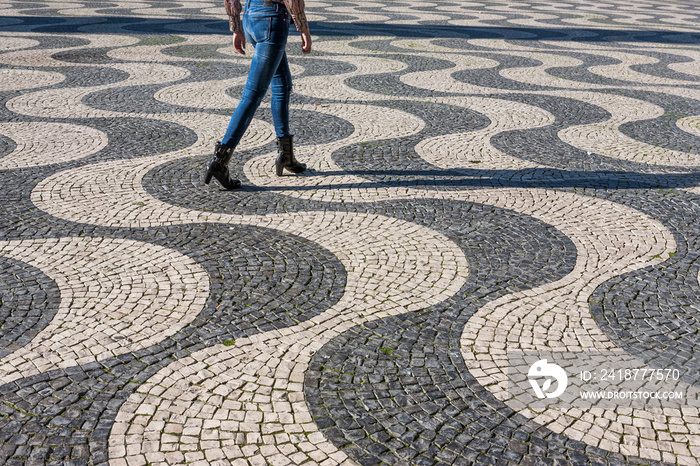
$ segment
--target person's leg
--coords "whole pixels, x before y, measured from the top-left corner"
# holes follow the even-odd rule
[[[278,156],[275,163],[277,176],[281,176],[284,169],[297,173],[305,171],[306,165],[298,162],[294,156],[293,147],[293,135],[290,134],[289,119],[289,110],[290,98],[292,87],[292,78],[285,53],[275,74],[273,77],[271,85],[271,108],[278,146]]]
[[[255,112],[260,104],[280,66],[282,59],[286,57],[285,52],[289,23],[285,20],[283,15],[268,16],[258,16],[251,14],[245,16],[245,22],[246,32],[255,48],[247,80],[241,100],[232,117],[221,144],[232,148],[236,147],[252,120]]]
[[[292,87],[292,78],[285,51],[281,59],[278,67],[271,81],[271,109],[276,136],[281,138],[290,136],[289,121],[289,112],[290,98]]]
[[[289,26],[289,14],[280,14],[278,6],[265,6],[259,1],[248,1],[246,5],[247,10],[243,16],[243,27],[247,40],[255,49],[242,98],[233,115],[223,139],[216,145],[214,159],[207,165],[204,181],[207,185],[214,176],[226,189],[234,189],[240,187],[240,181],[231,178],[228,167],[234,149],[237,145],[250,124],[254,114],[266,92],[284,54]]]

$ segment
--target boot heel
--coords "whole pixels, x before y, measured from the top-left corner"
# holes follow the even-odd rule
[[[306,169],[306,165],[297,161],[294,155],[293,148],[293,136],[285,137],[277,137],[278,152],[278,156],[275,163],[276,173],[277,176],[282,176],[283,170],[286,169],[296,174],[304,172]]]
[[[284,165],[284,160],[283,162],[282,157],[280,154],[276,160],[275,164],[276,176],[280,177],[283,175]]]

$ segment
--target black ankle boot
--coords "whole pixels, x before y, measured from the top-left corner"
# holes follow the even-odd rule
[[[231,179],[228,168],[228,164],[233,154],[233,149],[217,143],[215,149],[214,159],[208,164],[205,175],[204,183],[208,185],[212,177],[215,177],[225,189],[230,190],[238,188],[241,186],[241,182],[236,179]]]
[[[282,176],[283,170],[284,168],[294,173],[303,173],[306,169],[306,165],[297,161],[294,156],[293,149],[293,136],[288,136],[290,137],[277,138],[278,150],[278,156],[275,163],[276,171],[276,176]]]

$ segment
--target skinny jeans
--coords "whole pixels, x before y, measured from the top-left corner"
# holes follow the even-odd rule
[[[246,41],[253,45],[254,51],[247,80],[240,103],[235,109],[221,144],[232,148],[236,147],[253,119],[254,114],[268,90],[271,89],[271,108],[275,132],[278,137],[290,137],[289,122],[289,107],[292,84],[292,78],[285,50],[290,27],[290,14],[283,4],[276,3],[266,6],[264,0],[247,0],[242,16],[242,23]]]

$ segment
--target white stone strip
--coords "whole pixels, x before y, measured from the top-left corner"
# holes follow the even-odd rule
[[[451,76],[461,69],[480,69],[493,68],[499,65],[497,61],[489,59],[483,59],[480,57],[470,57],[468,58],[476,58],[468,61],[468,68],[454,68],[431,71],[423,71],[410,73],[400,76],[400,80],[405,84],[435,92],[440,92],[462,94],[503,94],[507,93],[522,94],[522,91],[512,91],[499,88],[486,87],[457,80]],[[446,58],[452,61],[459,60],[451,56]]]
[[[175,62],[196,61],[197,59],[176,56],[163,53],[164,48],[173,47],[183,44],[181,43],[165,45],[135,45],[127,47],[114,48],[106,53],[107,56],[116,60],[122,60],[142,63],[149,62],[155,62],[159,63],[168,62]],[[113,64],[108,65],[112,66]]]
[[[59,172],[39,182],[31,194],[31,200],[38,208],[64,219],[80,219],[80,223],[115,226],[152,226],[204,222],[206,217],[183,208],[177,208],[152,197],[142,186],[143,176],[157,166],[177,159],[204,154],[213,154],[214,147],[228,123],[229,117],[221,115],[187,113],[183,114],[164,114],[152,115],[155,120],[176,122],[197,132],[198,140],[194,145],[181,150],[156,156],[127,160],[114,160]],[[246,150],[266,144],[274,139],[274,130],[271,125],[254,119],[239,146],[239,150]]]
[[[571,15],[573,12],[576,16],[572,18],[560,18],[563,22],[574,25],[594,28],[617,29],[630,29],[630,27],[651,28],[659,28],[658,21],[675,23],[666,25],[664,27],[672,30],[688,30],[696,25],[693,20],[694,16],[667,11],[659,11],[667,4],[645,7],[650,12],[646,14],[636,6],[632,6],[626,14],[624,8],[617,2],[613,4],[602,2],[598,4],[582,4],[578,3],[574,6],[570,3],[563,2],[560,9],[554,3],[541,7],[557,14]],[[660,12],[671,17],[669,18],[655,19]],[[614,8],[615,19],[611,21],[610,14]],[[521,11],[521,14],[528,14],[528,11]],[[677,24],[673,18],[678,18]]]
[[[346,85],[344,81],[348,78],[356,76],[364,76],[401,71],[407,67],[406,63],[396,60],[371,56],[357,56],[353,55],[343,56],[328,56],[332,60],[342,61],[357,67],[354,71],[341,74],[302,77],[294,81],[294,93],[320,99],[330,99],[343,102],[348,101],[369,101],[397,99],[401,97],[354,89]]]
[[[297,148],[294,154],[319,176],[289,176],[277,177],[274,172],[274,154],[263,154],[248,161],[244,168],[245,176],[256,186],[297,188],[302,187],[311,188],[318,186],[322,188],[336,183],[361,185],[366,180],[361,177],[345,174],[343,169],[333,161],[332,154],[343,147],[353,144],[365,142],[372,144],[378,141],[409,136],[417,133],[425,127],[425,122],[412,114],[398,110],[379,106],[352,104],[324,104],[316,106],[301,106],[297,108],[328,114],[341,118],[354,126],[354,132],[344,139],[325,144]],[[334,195],[334,190],[322,189],[319,194],[323,194],[325,200]]]
[[[99,17],[104,15],[104,7],[91,8],[89,2],[81,3],[72,3],[62,2],[57,4],[51,4],[51,8],[59,8],[58,12],[59,14],[73,17]],[[149,6],[148,3],[132,1],[128,1],[128,8],[144,7]]]
[[[496,134],[489,128],[472,132],[450,134],[427,139],[416,145],[415,149],[418,155],[426,161],[438,167],[446,169],[472,169],[488,171],[495,170],[522,170],[532,168],[542,168],[546,166],[511,156],[498,150],[491,145],[489,141]]]
[[[87,127],[78,125],[62,123],[30,122],[9,122],[0,124],[0,134],[7,137],[16,143],[15,151],[0,158],[0,170],[28,167],[42,166],[74,160],[86,157],[99,151],[107,146],[108,140],[106,133]]]
[[[135,63],[117,63],[108,65],[112,68],[128,73],[129,77],[123,81],[105,86],[102,88],[160,84],[174,82],[188,78],[191,73],[185,68],[172,65],[134,62]]]
[[[150,346],[173,334],[193,320],[203,308],[209,293],[209,280],[206,271],[195,261],[171,249],[132,240],[101,238],[71,237],[73,238],[17,240],[0,242],[0,255],[24,262],[37,267],[55,282],[62,294],[58,311],[50,324],[27,345],[0,359],[0,379],[5,383],[54,369],[89,363]]]
[[[244,75],[231,79],[196,82],[184,83],[166,87],[157,91],[153,95],[154,99],[168,104],[193,107],[207,109],[216,109],[233,108],[237,106],[240,100],[230,96],[226,92],[230,87],[244,85],[248,77]]]
[[[65,76],[61,73],[32,70],[12,69],[0,69],[0,92],[17,91],[49,86],[59,83],[65,80]]]
[[[11,99],[6,104],[7,108],[12,111],[23,115],[52,118],[104,118],[137,114],[96,109],[85,104],[81,101],[88,95],[99,91],[127,86],[147,85],[178,81],[189,76],[189,71],[183,68],[169,65],[146,63],[127,63],[125,64],[112,64],[111,67],[129,73],[129,78],[120,82],[101,86],[70,88],[52,89],[27,93]]]
[[[530,53],[535,52],[542,49],[536,45],[544,41],[539,40],[534,41],[532,46],[510,43],[503,39],[469,39],[469,44],[479,47],[501,51],[510,51],[514,53],[519,52],[526,52]],[[534,33],[530,33],[522,32],[523,39],[529,37],[533,39],[537,37]]]
[[[697,82],[685,80],[680,80],[660,77],[646,74],[632,70],[630,67],[635,65],[652,64],[657,63],[659,59],[642,54],[643,50],[638,53],[629,53],[609,50],[603,53],[604,55],[622,61],[618,64],[592,66],[587,69],[593,73],[610,79],[626,81],[651,85],[663,85],[686,86],[690,84],[696,84]]]
[[[107,56],[119,60],[143,62],[172,62],[185,61],[190,62],[194,61],[201,62],[220,62],[224,61],[228,63],[246,64],[250,64],[250,55],[244,56],[239,55],[233,51],[232,42],[230,37],[220,35],[216,34],[212,35],[196,35],[180,33],[172,33],[182,40],[174,43],[158,45],[134,45],[126,47],[115,48],[107,52]],[[224,58],[210,58],[184,57],[163,53],[167,49],[191,45],[217,45],[221,47],[216,52],[230,56]],[[245,50],[253,50],[250,47]]]
[[[31,199],[37,207],[57,217],[76,222],[113,226],[143,226],[208,221],[216,221],[216,214],[199,213],[169,205],[149,195],[141,185],[143,175],[162,163],[209,150],[227,121],[227,117],[195,114],[179,115],[164,114],[159,117],[201,131],[200,140],[195,146],[172,153],[135,160],[123,160],[101,163],[68,172],[61,172],[40,182],[32,193]],[[369,124],[374,120],[363,114],[373,106],[315,106],[316,111],[325,111],[331,114],[341,111],[341,117],[350,120],[359,127],[351,138],[342,142],[300,148],[298,156],[310,165],[316,173],[300,176],[272,177],[273,154],[254,158],[245,166],[246,174],[256,185],[280,187],[278,193],[295,197],[330,202],[372,202],[402,198],[434,197],[437,193],[409,188],[361,187],[365,179],[343,174],[341,169],[331,159],[332,152],[363,135],[377,139],[391,135],[413,134],[420,129],[419,120],[407,114],[398,113],[391,119],[399,128],[387,128],[387,134],[370,133],[371,128],[382,128],[382,125]],[[254,125],[244,139],[242,149],[263,144],[274,137],[272,130],[268,125],[256,130]],[[497,158],[483,168],[494,169],[513,167],[509,160],[504,167]],[[362,128],[362,124],[368,125],[367,133]],[[413,118],[417,123],[406,124]],[[374,107],[377,112],[386,110]],[[402,128],[408,132],[401,133]]]
[[[63,52],[71,50],[81,50],[97,48],[105,48],[128,47],[137,43],[141,40],[137,33],[136,37],[127,33],[123,35],[117,34],[71,34],[72,38],[88,40],[90,44],[73,47],[67,47],[59,50]],[[95,24],[87,24],[84,26],[95,26]],[[60,62],[65,65],[65,62]]]
[[[665,23],[664,26],[671,26],[674,30],[679,29],[691,31],[697,31],[697,15],[687,14],[674,14],[667,17],[663,17],[658,20],[662,23]],[[679,26],[683,23],[686,27]]]
[[[592,92],[566,92],[553,94],[564,97],[573,98],[602,108],[611,114],[610,118],[604,121],[581,125],[570,126],[558,132],[558,136],[561,140],[582,150],[624,160],[653,165],[668,165],[684,167],[695,167],[700,166],[700,155],[673,150],[653,145],[632,138],[620,132],[619,127],[625,123],[656,118],[664,114],[664,110],[659,106],[640,100],[622,96]]]
[[[491,51],[491,56],[496,58],[485,58],[478,55],[463,54],[443,56],[447,59],[456,63],[454,68],[431,71],[424,71],[411,73],[401,76],[401,81],[408,85],[439,92],[470,94],[481,94],[524,93],[532,91],[514,91],[480,86],[457,80],[451,76],[457,71],[471,69],[484,69],[498,66],[497,55],[503,52]],[[499,71],[503,77],[519,82],[536,85],[566,88],[578,88],[585,89],[606,87],[599,85],[578,82],[556,77],[547,73],[547,69],[554,67],[569,66],[576,66],[582,64],[580,60],[572,58],[518,50],[518,55],[541,61],[541,65],[533,67],[511,68]]]
[[[461,1],[458,3],[432,5],[433,10],[443,12],[452,18],[456,15],[466,15],[475,19],[463,20],[450,20],[447,24],[470,26],[494,26],[487,21],[500,20],[507,18],[502,14],[498,14],[487,12],[484,3],[468,1]],[[507,7],[504,4],[503,8]]]
[[[664,16],[647,24],[653,24],[657,21],[663,24],[663,28],[670,27],[674,30],[693,30],[697,31],[697,15],[677,13],[664,12]]]
[[[622,9],[614,11],[615,18],[614,21],[618,23],[622,23],[627,27],[631,25],[638,25],[642,26],[644,25],[648,26],[654,24],[658,21],[652,13],[652,12],[647,13],[635,12],[626,12]]]
[[[460,81],[452,77],[455,72],[470,69],[483,69],[494,68],[498,66],[499,62],[494,59],[487,58],[477,55],[471,55],[466,53],[462,54],[441,55],[441,58],[447,60],[454,62],[455,67],[445,69],[413,72],[405,74],[400,77],[401,82],[414,87],[442,92],[469,94],[502,93],[503,89],[484,87]]]
[[[693,59],[693,61],[681,63],[674,63],[667,65],[671,69],[683,73],[691,75],[700,76],[700,51],[696,50],[680,49],[674,49],[671,53],[685,56]]]
[[[324,212],[305,212],[294,214],[251,216],[249,222],[299,235],[328,249],[341,261],[347,272],[345,293],[337,304],[313,319],[289,328],[276,330],[236,341],[235,346],[220,345],[200,351],[161,370],[125,402],[116,419],[110,438],[110,464],[117,466],[146,461],[155,465],[192,463],[197,461],[222,464],[235,464],[236,459],[273,464],[354,464],[321,434],[308,411],[303,390],[304,377],[313,354],[331,339],[353,327],[375,319],[425,308],[441,302],[458,292],[468,277],[468,265],[461,249],[447,238],[431,229],[393,218],[367,214]]]
[[[527,21],[528,16],[537,19],[560,19],[561,15],[568,16],[576,15],[576,17],[587,11],[587,7],[581,4],[574,5],[564,2],[550,2],[543,4],[511,3],[510,2],[497,2],[484,8],[487,9],[501,12],[505,14],[518,15],[522,18],[511,19],[508,23],[527,25],[527,23],[522,23],[519,21]],[[545,23],[543,24],[531,24],[536,27],[551,27],[551,23]],[[535,12],[540,10],[540,14]]]
[[[361,38],[343,39],[334,40],[332,39],[324,40],[313,44],[313,49],[326,55],[333,59],[344,57],[351,55],[360,56],[364,57],[368,55],[379,57],[388,53],[378,51],[375,53],[366,49],[352,46],[354,42],[380,41],[384,41],[392,38],[385,36],[362,36]]]
[[[197,131],[199,138],[197,144],[177,152],[131,160],[116,160],[59,172],[41,181],[32,192],[31,199],[37,207],[58,217],[91,224],[117,226],[144,226],[205,221],[190,210],[177,208],[154,198],[142,187],[142,178],[148,171],[166,162],[204,152],[213,152],[214,143],[229,121],[227,116],[203,114],[160,114],[153,118],[172,121]],[[335,114],[353,123],[356,131],[342,142],[297,149],[299,156],[320,171],[335,172],[330,178],[347,182],[352,178],[354,183],[362,183],[362,179],[342,175],[342,170],[331,161],[332,151],[350,143],[416,134],[423,128],[424,122],[411,114],[381,107],[365,105],[335,105],[329,106],[300,107],[331,114]],[[247,168],[246,172],[257,184],[278,186],[282,183],[296,188],[304,180],[311,186],[319,183],[328,184],[328,177],[273,177],[274,154],[265,154],[248,163],[246,167],[260,166],[260,174]],[[244,150],[265,144],[274,138],[272,126],[254,119],[238,149]],[[333,194],[336,190],[322,190],[323,193]]]
[[[696,137],[700,137],[700,115],[695,115],[683,118],[676,120],[676,126],[680,129]]]
[[[417,18],[412,20],[414,25],[415,25],[417,21],[445,21],[451,19],[451,16],[446,14],[438,14],[430,12],[417,10],[412,7],[401,6],[399,7],[388,7],[384,6],[383,11],[394,13],[401,15],[413,15]],[[421,3],[420,6],[424,8],[429,6],[425,3]]]
[[[655,86],[647,86],[638,88],[638,90],[646,92],[653,92],[672,95],[675,96],[692,99],[700,101],[700,88],[685,87]]]
[[[242,75],[231,79],[193,82],[177,84],[169,86],[155,92],[153,96],[156,100],[173,105],[188,106],[198,108],[214,109],[233,108],[237,106],[240,100],[227,94],[227,90],[232,87],[245,85],[247,78],[247,74]],[[303,72],[303,68],[299,66],[291,64],[290,69],[293,76],[299,75]]]
[[[441,103],[449,104],[471,109],[485,115],[492,122],[484,129],[464,133],[448,134],[425,139],[416,145],[415,150],[425,161],[442,168],[471,168],[485,170],[518,170],[530,168],[540,168],[545,166],[513,157],[495,148],[490,142],[491,138],[502,132],[547,126],[554,123],[555,119],[553,115],[539,107],[503,100],[477,97],[439,99]]]
[[[203,5],[201,1],[182,1],[182,0],[177,2],[179,8],[197,9],[202,7]],[[216,4],[217,2],[209,0],[207,3],[212,4]],[[221,12],[219,9],[219,16],[221,16]]]
[[[435,39],[415,38],[406,39],[404,38],[398,38],[389,42],[393,47],[402,48],[407,52],[414,54],[424,54],[435,57],[435,53],[440,54],[439,58],[451,60],[453,55],[457,60],[459,55],[469,54],[471,52],[439,45],[434,43]],[[478,41],[481,39],[470,39],[468,43],[473,43],[473,41]]]
[[[456,192],[434,192],[405,188],[369,188],[349,187],[333,189],[333,201],[354,200],[376,201],[380,199],[417,198],[437,198],[478,202],[510,209],[532,215],[555,226],[571,237],[570,228],[582,229],[575,238],[584,237],[589,241],[579,248],[579,265],[585,265],[583,276],[589,289],[579,292],[576,296],[584,296],[594,288],[588,275],[590,267],[597,271],[597,254],[613,257],[617,254],[630,254],[634,259],[637,243],[652,248],[644,257],[655,254],[655,247],[661,244],[659,252],[674,251],[673,239],[668,231],[643,216],[616,204],[567,193],[543,190],[491,189]],[[239,216],[193,211],[168,205],[152,198],[140,186],[142,173],[164,161],[153,157],[148,166],[137,167],[132,164],[114,164],[109,171],[99,166],[99,171],[117,177],[124,190],[111,200],[100,183],[95,183],[86,197],[82,190],[86,183],[79,180],[75,183],[79,188],[56,195],[54,203],[40,197],[43,192],[51,192],[50,186],[56,179],[37,188],[31,197],[40,207],[59,217],[98,224],[139,226],[210,221],[239,224],[248,224],[294,232],[294,224],[281,224],[278,216]],[[146,208],[143,214],[133,211],[125,215],[119,210],[135,196],[142,196]],[[633,225],[645,225],[648,229],[632,229],[632,240],[627,232],[620,242],[611,237],[619,234],[618,229],[627,230],[630,226],[620,220],[631,216]],[[592,341],[600,341],[605,335],[594,327],[594,322],[584,321],[583,329]],[[64,206],[83,202],[88,197],[93,204],[92,212],[80,212],[75,209],[66,211]],[[639,264],[622,260],[609,268],[607,273],[615,275]],[[322,238],[310,237],[312,231],[304,224],[301,235],[321,244],[338,254],[331,246],[324,244]],[[305,197],[308,193],[291,189],[283,194]],[[590,218],[607,219],[608,223],[592,221],[580,226],[581,221]],[[569,290],[577,287],[577,283],[557,283]],[[326,235],[332,223],[322,231]],[[93,211],[98,211],[103,214],[98,217]],[[547,302],[559,303],[554,298]],[[564,324],[574,325],[567,319]],[[123,176],[128,171],[132,177]],[[598,276],[598,280],[603,280],[605,276]],[[643,264],[653,265],[652,261]]]
[[[562,22],[568,25],[590,28],[595,29],[601,28],[601,22],[606,21],[607,17],[600,14],[591,13],[577,12],[577,16],[570,18],[561,18]],[[618,29],[625,28],[625,25],[609,24],[605,24],[611,29]]]
[[[403,16],[410,16],[410,18],[394,19],[391,17],[387,17],[386,24],[403,24],[413,26],[419,24],[419,21],[447,21],[451,19],[451,15],[447,15],[432,13],[425,11],[417,11],[410,7],[402,6],[391,6],[393,7],[384,6],[382,9],[383,12],[387,12],[391,14],[397,14]],[[427,5],[421,4],[422,8]],[[377,21],[376,19],[372,21]]]
[[[587,295],[608,276],[613,276],[643,265],[651,265],[656,262],[648,257],[674,250],[673,238],[667,230],[644,216],[616,204],[573,194],[542,190],[493,189],[473,191],[429,193],[412,190],[402,193],[397,190],[384,196],[377,194],[378,188],[367,199],[407,197],[414,198],[429,197],[485,203],[526,213],[556,226],[576,242],[579,252],[577,267],[583,267],[579,281],[584,280],[584,291],[578,290],[579,284],[576,279],[542,287],[543,293],[550,292],[551,296],[547,295],[541,298],[527,296],[536,303],[544,302],[568,306],[582,312],[575,304],[581,301],[585,304]],[[593,321],[581,314],[565,316],[565,320],[551,329],[555,332],[554,342],[570,325],[574,330],[583,326],[584,333],[578,333],[584,342],[605,340],[605,335],[596,328]],[[279,228],[285,231],[294,231],[293,223],[283,227],[269,216],[230,216],[218,214],[199,213],[193,217],[205,221],[214,221],[251,224],[258,226]],[[564,288],[579,298],[572,304],[556,299]],[[594,270],[603,269],[608,271],[591,279],[589,270],[592,266]],[[161,222],[178,216],[161,213]],[[307,238],[311,231],[306,225],[300,233]],[[309,239],[317,241],[338,254],[331,246],[314,237]],[[187,222],[183,211],[179,216],[181,221]],[[541,333],[535,333],[529,338],[541,338]],[[563,347],[572,350],[571,343]],[[271,348],[278,348],[279,344],[275,343]],[[609,259],[602,262],[599,256]],[[637,250],[642,251],[640,260]],[[179,210],[171,206],[170,211]],[[615,258],[619,261],[610,264]],[[543,322],[542,326],[552,325]]]
[[[548,86],[560,88],[587,89],[596,89],[610,87],[597,84],[581,82],[558,77],[548,73],[547,70],[556,67],[574,67],[583,64],[583,62],[575,58],[549,54],[520,52],[518,55],[537,60],[543,63],[539,66],[529,67],[509,68],[501,71],[500,75],[511,80],[523,83],[540,86]]]
[[[385,23],[391,21],[392,17],[390,16],[375,12],[368,12],[364,8],[364,4],[362,4],[362,9],[356,6],[333,6],[333,14],[337,14],[347,16],[342,21],[349,23],[356,22],[369,23],[378,22]],[[382,11],[386,11],[386,8],[382,8]]]
[[[443,4],[433,4],[430,6],[439,11],[443,11],[455,13],[460,14],[467,14],[476,10],[474,14],[478,13],[480,9],[484,7],[483,3],[476,1],[467,0],[463,1],[458,4],[451,4],[447,5]]]
[[[467,69],[478,69],[493,68],[499,64],[493,57],[505,52],[491,51],[492,58],[488,59],[467,53],[457,54],[445,54],[440,57],[455,62],[455,68],[431,71],[415,72],[400,76],[401,81],[409,85],[438,92],[463,93],[461,94],[544,93],[540,91],[517,91],[483,87],[455,80],[452,76],[456,71]],[[531,67],[511,68],[500,71],[502,77],[527,84],[572,89],[606,89],[612,86],[574,81],[557,77],[547,72],[548,68],[580,65],[582,61],[569,57],[530,52],[524,47],[511,45],[503,41],[480,39],[474,39],[469,42],[482,41],[484,46],[496,47],[500,44],[506,50],[513,49],[518,55],[542,61],[542,65]],[[619,64],[594,66],[589,67],[589,71],[616,80],[630,80],[658,87],[643,89],[661,92],[692,94],[696,99],[699,93],[696,89],[678,87],[661,87],[665,86],[684,86],[695,82],[662,78],[631,71],[628,66],[645,63],[653,63],[658,60],[643,55],[622,53],[604,48],[597,48],[596,54],[615,58],[623,61]],[[397,47],[416,48],[419,52],[429,48],[418,41],[407,40],[402,42],[397,42]],[[431,52],[443,52],[436,45]]]
[[[93,92],[114,87],[108,86],[60,88],[24,93],[7,101],[6,106],[10,111],[21,115],[48,118],[104,118],[124,116],[122,112],[107,111],[90,107],[82,102],[85,97]]]
[[[228,36],[227,34],[220,35],[216,34],[206,35],[208,34],[196,34],[178,33],[177,36],[180,39],[184,39],[184,41],[164,46],[164,48],[175,47],[185,45],[217,45],[222,47],[220,48],[228,47],[232,47],[232,36]],[[237,55],[238,57],[249,61],[250,57],[244,57]],[[195,60],[202,60],[209,61],[209,58],[204,59],[192,58]],[[201,8],[201,4],[198,4],[196,8]],[[221,13],[221,9],[219,9],[219,13]]]
[[[41,44],[39,41],[33,39],[17,37],[9,33],[4,32],[0,32],[0,53],[16,50],[23,50],[31,48]]]
[[[507,19],[504,23],[518,27],[550,28],[552,27],[551,20],[556,20],[559,18],[559,14],[543,13],[536,13],[530,9],[527,13],[527,18],[515,18]],[[524,14],[521,10],[519,14]]]
[[[656,221],[636,211],[607,201],[560,193],[546,201],[538,196],[538,191],[531,190],[516,201],[498,203],[502,206],[518,203],[517,211],[530,215],[556,227],[577,245],[577,261],[573,271],[557,282],[502,297],[482,307],[468,322],[462,335],[462,352],[468,367],[479,383],[522,414],[558,433],[610,451],[647,458],[677,461],[681,464],[697,464],[700,451],[690,452],[687,444],[700,446],[700,431],[692,431],[692,425],[697,426],[698,408],[656,410],[626,409],[609,410],[598,408],[585,412],[573,408],[567,411],[548,410],[540,414],[531,411],[516,400],[508,400],[506,371],[508,366],[507,354],[509,350],[545,350],[575,352],[598,351],[620,351],[598,327],[590,314],[588,300],[596,287],[613,277],[663,262],[676,248],[676,243],[668,229]],[[627,428],[631,418],[644,419],[633,429]],[[643,427],[650,427],[654,425],[651,437]],[[515,195],[515,191],[503,192],[503,197]]]
[[[558,191],[554,197],[548,191],[532,190],[525,192],[511,190],[502,194],[504,198],[520,193],[517,211],[534,217],[557,228],[575,244],[577,251],[577,261],[573,271],[556,282],[500,298],[486,305],[471,318],[463,334],[463,352],[471,367],[480,368],[472,362],[484,357],[502,358],[507,345],[519,349],[538,349],[547,348],[560,351],[575,351],[584,348],[603,350],[614,348],[613,344],[594,322],[588,309],[588,299],[597,286],[618,275],[663,262],[670,252],[676,252],[676,242],[666,227],[638,211],[607,201]],[[504,208],[516,199],[497,203]],[[515,335],[519,336],[515,341],[508,335]],[[495,381],[490,380],[486,386],[492,386]]]
[[[52,2],[51,7],[59,10],[64,9],[68,12],[78,10],[86,6],[84,2],[82,2],[55,1],[57,2]],[[69,15],[71,14],[67,13]]]
[[[306,11],[306,15],[308,23],[309,22],[322,22],[329,21],[329,17],[316,13],[315,14],[313,10],[308,10],[310,11]],[[292,36],[291,38],[292,38],[296,36]]]
[[[628,50],[624,53],[641,54],[649,52],[658,52],[686,56],[691,58],[699,56],[697,51],[685,45],[677,43],[649,43],[631,42],[622,40],[611,43],[607,42],[585,42],[585,47],[582,47],[582,42],[574,40],[548,40],[544,39],[536,42],[545,44],[549,47],[556,47],[573,52],[591,53],[604,52],[620,52],[620,50]],[[592,27],[589,31],[579,31],[575,34],[572,33],[572,37],[580,37],[582,38],[597,37]],[[668,64],[668,66],[681,65],[681,63]]]
[[[568,51],[576,53],[594,53],[597,55],[603,55],[608,51],[619,51],[619,46],[617,41],[612,44],[605,42],[597,43],[593,41],[557,40],[543,39],[535,43],[545,45],[548,47],[555,47],[561,50],[556,51]],[[588,28],[584,31],[579,31],[579,35],[574,37],[579,37],[583,39],[588,38],[598,38],[599,34],[595,32],[600,26],[600,24],[595,25],[595,27],[591,27],[591,24],[580,24]],[[564,21],[569,22],[566,18]],[[648,50],[645,46],[644,50]]]
[[[145,8],[136,8],[131,11],[133,15],[140,16],[149,16],[159,18],[165,18],[182,19],[182,14],[175,11],[176,12],[169,11],[161,7],[154,6],[154,4],[150,4]]]
[[[138,42],[139,38],[110,34],[91,34],[87,35],[77,34],[71,37],[89,40],[89,44],[79,46],[51,49],[41,49],[19,50],[0,54],[0,64],[15,66],[38,67],[38,68],[47,67],[88,66],[106,66],[101,64],[72,63],[55,59],[51,57],[58,53],[66,53],[72,50],[82,50],[105,47],[125,47]],[[19,33],[13,33],[17,37],[22,37],[22,35],[31,35],[32,33]]]
[[[684,188],[679,188],[680,190],[694,194],[699,195],[700,197],[700,186],[694,186],[696,187]]]

